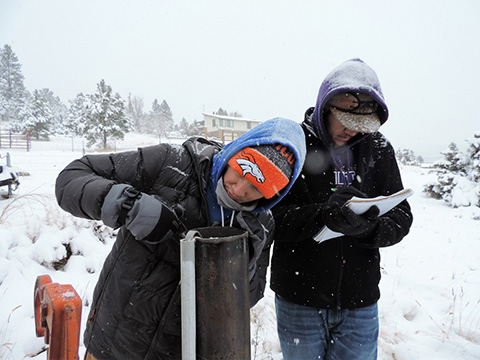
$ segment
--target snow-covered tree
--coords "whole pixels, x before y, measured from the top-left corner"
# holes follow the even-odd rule
[[[4,45],[3,49],[0,50],[0,120],[7,122],[20,122],[25,108],[25,104],[28,95],[24,85],[24,77],[21,70],[21,65],[17,57],[9,45]]]
[[[400,149],[396,151],[396,156],[399,162],[404,165],[419,166],[423,161],[423,160],[420,156],[416,156],[414,152],[412,150],[406,149]]]
[[[466,167],[467,163],[465,156],[461,154],[456,144],[452,142],[449,145],[447,150],[440,153],[444,155],[444,159],[438,161],[434,164],[436,168],[440,169],[457,174],[461,174],[466,175],[467,171]]]
[[[228,116],[228,112],[222,108],[220,107],[216,113],[214,111],[214,114],[226,116]]]
[[[475,134],[474,139],[469,141],[470,145],[466,155],[461,153],[455,143],[451,143],[446,151],[442,152],[445,159],[435,162],[434,166],[437,173],[437,180],[429,183],[424,186],[424,192],[437,199],[442,199],[450,205],[454,207],[475,205],[480,207],[480,134]]]
[[[187,135],[189,130],[189,125],[186,119],[184,118],[181,119],[179,126],[179,130],[182,134]]]
[[[45,88],[40,90],[34,90],[34,91],[28,102],[28,115],[24,122],[24,127],[35,139],[48,139],[49,135],[59,133],[64,133],[64,126],[66,122],[67,114],[67,108],[56,95],[55,97],[51,90]]]
[[[239,118],[243,117],[243,115],[237,111],[233,111],[235,112],[231,112],[229,115],[229,116],[234,117],[239,117]]]
[[[125,134],[130,130],[130,125],[125,112],[125,103],[118,93],[112,95],[112,88],[102,79],[97,85],[97,93],[88,96],[89,101],[84,133],[85,137],[88,142],[88,147],[100,142],[107,149],[107,139],[123,139]]]
[[[69,107],[67,126],[66,124],[67,133],[74,136],[82,136],[85,130],[88,112],[88,100],[87,96],[80,92],[74,99],[70,101],[70,109]]]
[[[127,110],[126,111],[132,120],[133,127],[138,131],[142,132],[146,128],[145,121],[146,116],[143,110],[144,105],[142,97],[133,96],[133,98],[129,93]]]
[[[471,180],[477,183],[480,183],[480,133],[475,133],[473,139],[468,139],[469,146],[467,150],[467,154],[469,161],[469,176]]]
[[[149,120],[151,127],[155,133],[159,136],[165,136],[173,127],[174,122],[173,119],[173,115],[167,102],[164,99],[160,105],[156,98],[152,105],[152,109],[149,115]]]

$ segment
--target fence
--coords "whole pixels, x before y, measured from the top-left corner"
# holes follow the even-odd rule
[[[30,135],[27,131],[27,134],[21,134],[15,133],[11,131],[0,131],[0,149],[24,149],[28,151],[31,149],[31,142]]]

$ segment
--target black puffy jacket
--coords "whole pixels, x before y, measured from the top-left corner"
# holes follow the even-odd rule
[[[110,253],[106,259],[95,290],[84,338],[86,349],[99,360],[122,359],[181,359],[179,238],[172,236],[155,245],[136,240],[126,228],[122,226]],[[209,226],[206,193],[208,176],[211,169],[213,156],[220,151],[220,145],[200,138],[192,138],[182,145],[170,145],[164,144],[118,154],[86,156],[71,163],[59,174],[56,185],[56,196],[61,207],[75,216],[91,219],[100,219],[102,204],[112,186],[119,183],[132,185],[136,189],[146,194],[157,195],[171,208],[182,208],[180,219],[188,229]],[[252,306],[263,296],[266,270],[269,262],[269,244],[272,240],[268,238],[266,247],[257,262],[257,270],[250,284]],[[267,230],[273,230],[273,219],[269,212],[254,215]]]
[[[319,308],[358,308],[374,304],[380,297],[378,284],[380,280],[380,255],[379,248],[396,244],[408,234],[413,219],[408,202],[404,201],[379,218],[378,224],[371,236],[361,241],[355,238],[345,236],[325,241],[319,244],[313,238],[323,226],[322,211],[336,185],[334,174],[334,167],[328,150],[314,132],[310,119],[313,108],[308,110],[303,125],[307,142],[307,156],[302,173],[288,194],[273,209],[276,227],[271,269],[271,288],[277,294],[293,303]],[[392,146],[381,133],[375,132],[352,146],[353,162],[356,168],[356,175],[352,185],[370,197],[392,194],[404,188]]]

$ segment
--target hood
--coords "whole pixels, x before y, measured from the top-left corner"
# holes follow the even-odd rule
[[[324,80],[320,87],[314,111],[312,117],[312,123],[318,137],[328,146],[333,146],[332,140],[328,134],[324,123],[323,112],[326,104],[331,97],[336,94],[342,92],[362,92],[367,93],[382,107],[378,113],[380,121],[382,125],[388,120],[388,109],[381,88],[379,80],[374,70],[361,59],[355,58],[343,63],[329,73]],[[360,134],[360,137],[365,136]]]
[[[305,138],[301,126],[297,123],[291,120],[280,118],[276,118],[264,122],[258,125],[237,139],[226,145],[219,153],[214,156],[212,170],[209,181],[209,189],[210,195],[213,195],[219,179],[226,168],[229,159],[244,147],[274,144],[281,144],[289,147],[294,154],[296,159],[291,179],[287,185],[280,191],[278,195],[270,199],[261,199],[253,212],[263,212],[270,209],[283,198],[299,175],[304,163],[306,152]],[[218,203],[213,206],[218,208]],[[209,203],[210,208],[213,205]]]

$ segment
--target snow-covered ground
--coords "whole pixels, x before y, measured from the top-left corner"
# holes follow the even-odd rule
[[[480,207],[450,208],[442,201],[427,198],[422,192],[423,185],[434,177],[425,169],[414,167],[402,167],[404,186],[411,188],[416,192],[409,200],[414,214],[414,223],[410,233],[400,244],[382,250],[382,297],[379,303],[381,327],[379,346],[379,359],[389,360],[432,359],[440,360],[461,359],[480,359]],[[0,359],[20,360],[40,351],[44,345],[43,339],[35,336],[33,293],[35,280],[38,275],[49,274],[54,282],[73,285],[83,301],[82,333],[94,286],[103,262],[114,241],[111,230],[93,222],[75,218],[59,209],[54,198],[54,185],[57,174],[71,161],[82,156],[82,143],[80,139],[56,138],[49,142],[34,142],[30,152],[9,150],[13,165],[26,174],[20,178],[21,184],[11,199],[0,198]],[[272,291],[267,290],[266,295],[252,310],[252,360],[282,359],[277,335]],[[157,139],[132,134],[127,136],[127,140],[116,144],[117,152],[157,143]],[[73,253],[63,270],[54,270],[50,265],[66,256],[66,243]],[[46,353],[41,353],[35,359],[46,359]],[[84,356],[85,348],[80,346],[80,356]],[[3,157],[8,150],[1,149],[0,153]],[[0,187],[0,193],[7,190]]]

